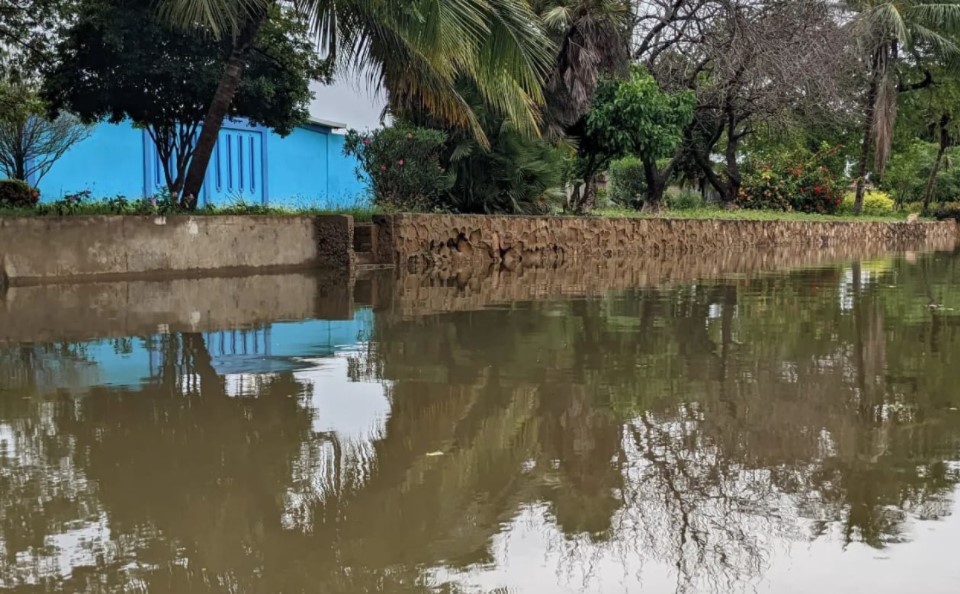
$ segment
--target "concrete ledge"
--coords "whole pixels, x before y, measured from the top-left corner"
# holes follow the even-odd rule
[[[837,222],[717,220],[651,218],[617,219],[593,217],[524,217],[402,214],[380,216],[375,219],[379,232],[378,261],[415,271],[436,268],[462,269],[500,263],[504,268],[554,266],[568,262],[694,254],[722,254],[734,250],[751,250],[785,247],[819,250],[837,247],[874,252],[928,249],[952,249],[957,240],[957,225],[954,221],[913,223],[887,222]]]
[[[11,286],[55,282],[147,277],[158,275],[188,276],[192,275],[231,274],[318,268],[348,270],[352,268],[352,218],[343,216],[201,216],[138,217],[132,216],[73,216],[65,217],[0,218],[0,275]]]

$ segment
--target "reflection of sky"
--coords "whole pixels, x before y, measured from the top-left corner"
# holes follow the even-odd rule
[[[526,505],[492,540],[490,547],[493,562],[461,570],[442,567],[429,572],[433,584],[457,583],[470,592],[551,593],[607,593],[740,592],[777,594],[842,593],[899,594],[922,591],[926,594],[956,594],[960,580],[960,564],[956,563],[956,544],[960,535],[960,489],[953,491],[951,511],[938,521],[910,520],[904,527],[906,539],[895,547],[878,550],[857,541],[844,546],[840,527],[835,525],[825,535],[814,540],[748,533],[768,540],[762,550],[761,569],[745,580],[725,581],[724,570],[708,551],[701,564],[691,567],[703,580],[686,583],[678,578],[676,564],[669,562],[670,550],[653,551],[630,531],[620,532],[604,543],[591,542],[586,536],[570,538],[558,528],[546,504]],[[805,522],[798,519],[801,529]],[[722,545],[717,540],[711,546]]]
[[[390,412],[390,403],[386,397],[384,385],[377,383],[355,383],[343,381],[347,374],[347,358],[338,357],[327,361],[314,361],[317,365],[295,373],[296,379],[312,386],[311,405],[315,412],[313,430],[318,433],[334,432],[345,442],[367,442],[381,435],[384,428],[384,423]]]
[[[350,353],[343,353],[331,359],[307,360],[314,365],[295,373],[295,378],[308,386],[308,405],[312,410],[314,439],[303,444],[298,459],[293,462],[293,483],[286,493],[281,523],[284,528],[309,532],[314,524],[312,503],[326,495],[347,477],[355,484],[363,484],[370,473],[370,464],[374,457],[373,441],[383,436],[390,407],[385,383],[347,382]]]

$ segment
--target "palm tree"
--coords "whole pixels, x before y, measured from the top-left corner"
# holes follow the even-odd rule
[[[629,41],[631,9],[630,0],[531,0],[532,9],[540,18],[557,47],[556,57],[546,82],[548,112],[547,123],[552,136],[563,137],[572,125],[587,113],[591,105],[599,79],[604,76],[626,71],[630,59]]]
[[[299,0],[296,4],[311,21],[320,49],[340,66],[364,73],[373,84],[386,91],[389,108],[395,113],[426,111],[448,126],[469,129],[484,147],[488,144],[479,121],[466,100],[458,93],[457,81],[469,80],[487,105],[508,117],[522,134],[539,136],[543,98],[542,86],[553,57],[552,47],[526,0]],[[224,117],[239,85],[253,41],[276,0],[160,0],[160,12],[174,24],[192,27],[201,26],[219,35],[232,35],[233,48],[202,128],[183,189],[184,201],[194,207]]]
[[[882,175],[889,157],[896,115],[897,93],[905,88],[897,79],[896,66],[903,52],[913,53],[921,49],[941,55],[957,54],[959,49],[949,34],[960,26],[960,1],[925,2],[917,0],[847,0],[846,5],[854,14],[849,26],[869,68],[863,127],[863,138],[858,166],[854,213],[859,214],[862,209],[869,155],[874,150],[876,170]],[[929,76],[924,84],[930,84]]]

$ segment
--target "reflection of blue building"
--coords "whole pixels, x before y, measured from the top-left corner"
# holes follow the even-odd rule
[[[372,308],[357,309],[352,320],[306,320],[298,322],[278,322],[253,328],[234,329],[203,333],[204,341],[218,375],[271,373],[297,370],[311,366],[311,359],[331,357],[339,352],[352,350],[368,340],[372,329],[374,316]],[[101,385],[135,387],[159,377],[164,355],[162,347],[165,338],[162,334],[148,337],[119,340],[97,340],[77,345],[76,355],[68,360],[61,355],[50,355],[49,360],[57,369],[41,365],[35,366],[35,373],[43,375],[35,378],[36,383],[51,388]]]

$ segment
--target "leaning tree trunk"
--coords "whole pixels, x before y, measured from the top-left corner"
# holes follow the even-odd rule
[[[927,213],[936,188],[937,178],[942,161],[946,151],[949,147],[951,143],[951,137],[948,129],[951,119],[948,114],[944,114],[939,122],[940,130],[940,143],[937,155],[924,193],[923,204],[923,212]]]
[[[225,117],[238,90],[251,48],[261,27],[269,16],[265,10],[247,22],[235,39],[223,73],[203,123],[183,186],[181,204],[185,207],[192,210],[196,208],[204,178]]]
[[[871,77],[866,100],[866,106],[863,127],[863,136],[857,172],[856,192],[853,213],[858,216],[862,212],[869,157],[873,141],[873,132],[880,78],[878,70],[878,58],[874,59],[874,71]]]

